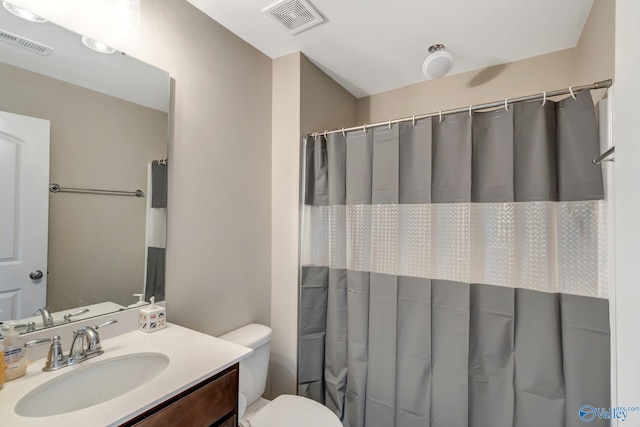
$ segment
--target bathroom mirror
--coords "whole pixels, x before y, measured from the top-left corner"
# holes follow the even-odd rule
[[[170,80],[167,72],[139,61],[121,52],[103,53],[90,49],[83,44],[82,36],[49,22],[32,22],[19,18],[0,5],[0,112],[10,119],[16,116],[48,120],[50,126],[49,141],[49,180],[36,188],[55,183],[61,187],[61,192],[37,191],[49,204],[47,224],[38,235],[37,243],[46,245],[46,265],[31,265],[26,279],[32,287],[38,288],[41,296],[34,299],[22,290],[22,284],[14,277],[0,274],[0,321],[15,320],[24,324],[35,322],[36,329],[42,326],[42,317],[31,314],[39,304],[48,307],[55,323],[78,320],[123,309],[137,301],[135,293],[155,294],[162,301],[164,292],[164,257],[166,221],[166,167],[170,97]],[[17,224],[24,206],[0,191],[1,204],[8,206],[7,199],[15,205],[15,209],[0,209],[0,239],[13,255],[2,252],[0,242],[0,269],[24,252],[24,247],[35,243],[21,240],[26,233],[24,224]],[[2,149],[4,130],[0,129],[0,166],[8,161],[7,151]],[[65,192],[68,188],[105,190],[109,192]],[[113,191],[135,192],[140,189],[144,196],[114,194]],[[15,194],[23,191],[16,171],[15,178]],[[13,146],[6,137],[4,147]],[[0,181],[10,175],[0,173]],[[35,329],[33,324],[21,332]],[[161,173],[152,177],[152,169]],[[7,237],[7,230],[15,235]],[[161,192],[164,187],[164,205]]]

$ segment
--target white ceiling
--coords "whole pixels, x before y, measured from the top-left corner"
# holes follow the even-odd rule
[[[167,72],[121,53],[105,54],[95,52],[87,48],[82,44],[80,35],[52,23],[34,23],[26,21],[13,15],[0,6],[0,28],[11,33],[48,46],[55,50],[49,55],[45,57],[0,41],[0,61],[18,67],[99,92],[165,112],[169,110],[170,89],[169,76]]]
[[[421,72],[421,66],[428,53],[428,46],[441,42],[455,58],[455,64],[450,74],[455,74],[565,49],[576,46],[594,0],[311,0],[310,2],[325,19],[325,23],[295,35],[291,35],[261,11],[277,0],[187,0],[206,14],[273,59],[299,50],[330,76],[358,98],[428,80]]]

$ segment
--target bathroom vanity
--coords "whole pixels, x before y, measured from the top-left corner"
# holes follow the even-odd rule
[[[122,424],[122,427],[134,426],[139,427],[172,426],[182,425],[195,426],[233,427],[237,426],[237,409],[239,366],[237,364],[207,379],[185,391],[163,402],[133,419]]]
[[[238,362],[250,354],[252,350],[211,336],[169,323],[165,329],[149,334],[135,330],[101,341],[104,354],[78,364],[49,372],[43,372],[44,359],[35,360],[29,365],[26,376],[6,383],[0,394],[0,411],[3,415],[2,424],[14,427],[51,425],[80,426],[92,425],[111,426],[167,426],[176,425],[229,427],[237,425]],[[70,343],[63,339],[63,346],[66,352]]]

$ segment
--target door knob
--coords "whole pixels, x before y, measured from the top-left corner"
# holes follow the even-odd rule
[[[43,276],[43,274],[41,270],[35,270],[30,273],[29,276],[32,280],[38,280],[42,278]]]

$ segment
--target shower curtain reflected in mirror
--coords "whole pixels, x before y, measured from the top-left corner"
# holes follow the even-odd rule
[[[601,168],[591,163],[600,151],[594,106],[588,90],[556,103],[534,101],[513,104],[506,110],[450,115],[361,131],[307,137],[304,142],[304,196],[301,263],[299,346],[299,392],[332,408],[347,427],[479,427],[582,426],[579,410],[584,404],[603,409],[610,406],[610,342],[607,279],[607,223]],[[607,421],[596,418],[589,425],[606,426]]]
[[[153,161],[148,164],[147,211],[146,252],[145,286],[144,291],[144,300],[149,302],[152,296],[158,301],[164,301],[166,285],[165,277],[166,255],[167,204],[168,176],[167,159]]]

